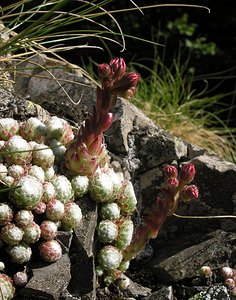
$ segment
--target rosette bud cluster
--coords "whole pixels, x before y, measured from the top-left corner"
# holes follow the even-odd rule
[[[17,121],[12,118],[1,118],[0,121],[0,139],[5,141],[9,140],[12,136],[17,135],[19,130],[19,125]]]
[[[11,222],[11,221],[13,218],[13,211],[11,207],[6,203],[0,203],[0,226],[6,225],[7,223]]]
[[[107,285],[118,281],[123,275],[123,271],[126,271],[125,265],[128,269],[128,263],[123,263],[123,251],[128,247],[131,242],[134,228],[133,221],[131,220],[132,214],[136,208],[137,201],[132,183],[129,181],[125,181],[121,175],[116,173],[110,169],[105,173],[99,172],[89,178],[89,193],[92,199],[100,204],[99,213],[99,221],[97,227],[97,231],[98,237],[102,245],[103,245],[98,255],[97,276],[103,279],[103,282]]]
[[[64,154],[53,150],[49,147],[61,149],[74,137],[71,126],[64,120],[53,116],[53,120],[48,119],[46,123],[36,118],[31,118],[21,123],[12,119],[0,119],[0,148],[1,152],[0,175],[0,183],[4,192],[4,202],[0,202],[0,234],[1,250],[6,252],[2,259],[3,269],[12,272],[10,265],[13,261],[15,267],[14,281],[16,285],[22,286],[27,283],[26,273],[22,271],[22,266],[25,270],[27,264],[37,250],[43,260],[53,262],[61,258],[62,252],[61,245],[56,241],[58,230],[71,230],[80,224],[82,217],[82,212],[78,205],[74,202],[76,198],[87,192],[78,182],[71,184],[72,177],[67,177],[61,168]],[[10,284],[0,275],[0,298],[11,299],[10,292]],[[87,176],[83,181],[84,188],[87,180]],[[60,159],[55,159],[56,154]]]
[[[47,133],[50,140],[55,140],[59,142],[64,145],[68,144],[72,139],[73,141],[74,135],[72,129],[68,122],[66,120],[53,116],[47,120],[45,124],[47,129]]]
[[[61,258],[62,254],[62,250],[60,244],[55,240],[50,240],[42,242],[39,247],[40,255],[43,259],[44,261],[49,262],[54,262]]]
[[[14,135],[5,143],[2,149],[3,153],[3,156],[6,162],[10,165],[15,164],[19,165],[23,165],[31,163],[32,157],[31,147],[30,146],[28,142],[20,136],[18,135]]]
[[[0,272],[0,285],[1,289],[0,298],[2,300],[8,299],[10,300],[14,297],[15,289],[13,285],[13,282],[11,278],[5,274],[1,274]]]
[[[44,143],[48,128],[47,127],[44,123],[37,118],[36,117],[32,117],[28,119],[20,124],[20,135],[25,139],[28,141],[34,141],[38,143]]]

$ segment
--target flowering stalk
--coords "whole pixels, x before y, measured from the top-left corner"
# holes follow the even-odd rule
[[[108,155],[103,140],[103,132],[109,128],[113,120],[112,110],[116,103],[117,96],[121,96],[129,100],[134,94],[140,75],[132,72],[126,73],[126,64],[122,58],[113,58],[109,64],[100,64],[98,67],[98,74],[101,81],[101,87],[97,87],[97,98],[96,105],[93,109],[93,112],[87,116],[84,125],[82,125],[78,133],[73,140],[67,145],[67,149],[64,156],[65,160],[65,166],[72,174],[76,175],[89,176],[95,173],[98,168],[104,168],[109,162]]]
[[[192,163],[188,163],[180,169],[179,176],[177,169],[173,166],[167,166],[165,170],[166,180],[162,187],[160,188],[161,196],[158,196],[153,206],[145,210],[143,218],[141,223],[137,226],[130,244],[123,252],[123,261],[128,261],[134,258],[145,246],[150,239],[155,239],[157,236],[161,226],[164,222],[168,216],[172,215],[176,210],[178,206],[180,200],[186,202],[192,199],[197,199],[199,195],[198,188],[194,185],[188,185],[194,178],[195,172],[195,168]]]

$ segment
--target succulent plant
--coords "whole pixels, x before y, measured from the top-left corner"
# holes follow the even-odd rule
[[[33,222],[31,222],[31,223],[24,227],[23,230],[24,232],[23,241],[28,244],[33,244],[38,241],[41,235],[41,231],[40,227],[37,223]]]
[[[110,243],[114,241],[117,237],[118,233],[118,228],[116,224],[109,220],[104,220],[100,222],[97,229],[99,240],[103,243]]]
[[[18,133],[19,127],[18,122],[12,118],[0,118],[0,139],[4,140],[5,141],[9,140],[10,138]]]
[[[23,242],[20,243],[16,245],[10,246],[7,249],[7,251],[11,258],[12,262],[14,262],[18,264],[22,264],[27,262],[31,259],[32,251],[30,246]]]
[[[60,201],[56,199],[51,199],[46,205],[46,216],[49,220],[56,221],[61,220],[63,216],[65,211],[64,204]]]
[[[54,185],[55,191],[55,198],[59,200],[64,204],[70,202],[72,199],[74,195],[74,194],[71,183],[67,177],[63,175],[59,175],[52,180],[52,184]]]
[[[120,206],[122,215],[131,215],[134,211],[136,209],[137,201],[132,183],[129,181],[125,181],[122,186],[119,197],[118,198],[116,202]]]
[[[54,166],[52,166],[44,170],[45,172],[45,180],[49,181],[53,179],[55,176],[55,171]]]
[[[108,270],[113,270],[118,268],[122,260],[122,255],[120,251],[115,247],[110,245],[106,246],[105,246],[99,251],[98,256],[98,260],[99,264],[103,269]]]
[[[31,259],[32,251],[29,244],[36,243],[41,237],[42,241],[39,245],[39,252],[42,259],[48,262],[53,262],[61,258],[62,252],[61,246],[56,239],[58,226],[62,225],[65,230],[71,230],[80,224],[82,220],[82,213],[80,207],[74,202],[74,197],[79,198],[89,192],[92,199],[104,205],[100,210],[102,219],[98,226],[98,235],[103,243],[112,243],[123,249],[130,241],[132,222],[128,219],[121,218],[121,213],[126,216],[132,213],[136,204],[131,188],[124,188],[123,178],[114,172],[109,166],[110,159],[104,141],[103,132],[109,128],[113,119],[112,110],[119,95],[128,99],[134,94],[139,77],[137,73],[127,73],[124,59],[115,58],[107,64],[99,65],[98,71],[102,84],[97,89],[97,102],[92,113],[88,115],[84,123],[75,136],[68,122],[58,117],[51,117],[44,123],[36,118],[30,118],[20,124],[20,130],[18,122],[12,119],[0,121],[0,146],[2,153],[0,168],[0,179],[2,183],[13,187],[9,193],[9,199],[12,203],[12,209],[4,203],[0,205],[0,225],[3,226],[1,241],[9,244],[6,249],[12,261],[18,264],[25,264]],[[99,251],[98,260],[100,269],[106,283],[113,282],[117,279],[118,274],[123,281],[127,282],[122,274],[121,261],[124,269],[128,266],[128,262],[122,260],[122,252],[112,245],[107,245]],[[8,241],[9,237],[10,227],[18,228],[22,235],[22,239],[15,245]],[[28,281],[24,271],[15,273],[14,280],[16,285],[22,286]],[[124,189],[126,194],[125,199],[121,198]],[[16,215],[13,221],[13,213]]]
[[[54,262],[61,258],[62,254],[62,250],[60,244],[55,240],[49,240],[41,243],[39,247],[39,252],[42,259],[47,262]]]
[[[106,219],[111,220],[115,220],[120,218],[120,208],[117,203],[113,202],[109,203],[102,203],[101,206],[100,211],[100,215],[101,219],[106,220]]]
[[[78,176],[74,176],[71,180],[71,183],[75,196],[79,198],[88,193],[89,180],[87,176],[83,176],[77,175]]]
[[[224,279],[231,278],[234,276],[234,270],[230,267],[225,267],[227,266],[223,267],[220,269],[220,273],[221,275]]]
[[[19,227],[23,227],[27,226],[31,223],[32,223],[34,219],[34,215],[33,215],[32,211],[28,210],[18,210],[14,218],[14,219],[16,223]]]
[[[13,217],[13,211],[11,207],[6,203],[0,203],[0,226],[6,225],[8,223],[12,221]]]
[[[44,170],[40,167],[36,165],[31,165],[28,170],[28,175],[30,175],[36,178],[42,183],[45,181],[45,175]]]
[[[22,177],[24,174],[25,176],[25,168],[23,166],[19,165],[12,165],[8,167],[8,175],[14,178],[15,180],[19,180],[21,176]]]
[[[16,273],[13,276],[13,281],[16,286],[20,286],[21,287],[26,285],[28,281],[28,277],[25,271],[20,271]]]
[[[59,118],[60,117],[53,116],[46,121],[45,125],[46,125],[48,129],[48,133],[50,140],[56,139],[57,140],[61,143],[64,144],[66,144],[71,141],[74,137],[74,135],[71,127],[68,122],[63,119]]]
[[[53,152],[49,147],[44,144],[40,143],[42,144],[35,144],[32,149],[33,149],[32,154],[32,163],[40,167],[45,170],[53,166],[55,157],[54,156]]]
[[[110,200],[112,200],[113,190],[113,185],[112,181],[109,176],[105,173],[98,172],[100,173],[96,173],[90,178],[89,183],[89,193],[91,197],[94,201],[101,202],[106,202]]]
[[[57,231],[58,231],[56,223],[52,221],[48,220],[44,220],[40,225],[41,233],[41,238],[43,238],[45,240],[51,240],[55,239],[56,235],[57,235]]]
[[[42,200],[44,203],[48,203],[51,200],[55,198],[56,191],[55,190],[54,186],[51,182],[45,181],[43,184],[43,191]]]
[[[122,218],[116,221],[116,225],[118,226],[118,236],[116,240],[116,247],[120,250],[124,250],[131,242],[133,235],[134,226],[132,220]]]
[[[64,156],[65,150],[66,152],[66,148],[63,144],[62,145],[60,141],[56,140],[52,140],[49,144],[49,145],[53,152],[55,157],[55,163],[59,165],[63,162]]]
[[[50,128],[45,124],[36,118],[31,118],[21,123],[19,128],[19,124],[16,120],[10,119],[0,119],[0,147],[1,151],[0,164],[0,180],[1,184],[11,188],[8,193],[8,198],[5,203],[0,202],[0,222],[1,230],[0,237],[1,251],[6,251],[13,263],[24,265],[31,260],[32,252],[32,246],[35,250],[40,241],[39,252],[43,260],[50,262],[58,260],[62,254],[62,250],[60,244],[55,240],[59,227],[62,223],[59,219],[64,218],[63,225],[66,230],[71,230],[81,222],[82,216],[81,210],[77,204],[70,202],[74,200],[74,191],[71,184],[71,180],[63,175],[59,166],[63,159],[66,144],[74,137],[71,127],[67,122],[61,119],[53,118],[53,122],[48,123]],[[14,293],[12,283],[8,277],[0,274],[0,300],[12,299]],[[14,284],[18,286],[24,286],[27,282],[27,275],[25,271],[20,271],[13,274]],[[77,196],[80,188],[80,193],[87,193],[87,190],[82,186],[77,185]],[[4,263],[0,262],[1,272],[4,268],[9,271],[9,263],[7,259],[7,267],[5,268]],[[59,120],[60,125],[58,128],[54,127]],[[67,205],[65,216],[64,209],[65,203]],[[10,206],[7,201],[12,201]],[[54,164],[58,162],[58,167]],[[36,247],[31,245],[36,243]]]
[[[109,157],[105,146],[103,142],[103,132],[109,128],[112,122],[113,118],[112,110],[116,103],[117,97],[119,95],[129,99],[134,93],[140,76],[135,73],[126,73],[126,66],[124,60],[120,58],[116,58],[111,60],[109,64],[101,64],[98,68],[98,73],[102,83],[101,87],[97,87],[97,98],[96,107],[90,115],[89,113],[84,123],[81,127],[78,133],[73,140],[67,145],[67,149],[65,153],[65,166],[73,175],[91,176],[99,169],[106,169],[109,162]]]
[[[208,277],[212,276],[213,273],[211,268],[208,266],[202,266],[199,271],[199,274],[204,277]]]
[[[28,141],[34,141],[38,143],[42,143],[45,141],[45,137],[47,133],[47,126],[37,118],[35,117],[31,117],[25,121],[20,125],[20,129],[19,131],[21,136]]]
[[[15,288],[14,288],[12,279],[10,277],[5,274],[0,273],[0,300],[11,300],[14,296],[15,292]]]
[[[3,181],[4,181],[5,177],[7,176],[8,170],[6,166],[4,164],[0,163],[0,180]]]
[[[23,238],[24,233],[23,230],[14,224],[12,223],[8,223],[10,224],[6,224],[3,228],[2,226],[1,233],[1,238],[6,244],[11,245],[15,245],[19,243]]]
[[[63,227],[67,230],[70,230],[74,228],[79,225],[82,219],[82,213],[80,208],[77,204],[73,202],[68,202],[70,203],[66,203],[64,208],[65,208],[64,214],[61,220],[62,222]]]
[[[46,210],[46,203],[42,201],[40,201],[35,209],[33,210],[34,214],[43,214]]]
[[[113,186],[113,191],[112,198],[115,199],[116,199],[118,195],[121,188],[122,188],[122,184],[124,180],[122,175],[117,173],[115,173],[115,171],[113,169],[109,168],[106,172],[106,173],[110,178],[112,182]]]
[[[0,261],[0,272],[4,270],[5,269],[5,265],[4,262]]]
[[[10,196],[11,200],[18,208],[23,209],[29,210],[37,208],[38,205],[41,199],[43,192],[43,188],[42,184],[39,180],[32,176],[28,175],[21,177],[19,181],[17,183],[17,188],[14,189],[10,191]]]
[[[3,148],[4,153],[3,156],[6,162],[11,165],[14,164],[20,165],[24,165],[30,163],[32,159],[32,155],[31,148],[28,142],[20,136],[16,135],[14,135],[6,142]]]
[[[130,284],[130,279],[125,275],[123,273],[117,281],[117,285],[119,289],[119,290],[123,291],[127,289]]]

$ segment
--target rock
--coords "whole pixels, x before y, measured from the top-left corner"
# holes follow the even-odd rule
[[[112,125],[106,133],[106,141],[110,151],[117,155],[122,155],[126,167],[132,172],[143,172],[151,169],[165,163],[182,158],[187,156],[187,147],[183,141],[168,134],[159,128],[137,108],[126,100],[118,98],[114,113],[114,121]]]
[[[166,286],[168,287],[164,287],[157,291],[151,294],[150,296],[143,298],[143,300],[174,300],[176,299],[173,294],[173,287],[171,286]]]
[[[199,293],[188,299],[191,300],[203,300],[207,299],[212,300],[230,300],[231,298],[225,286],[219,285],[221,286],[212,286],[210,287],[205,291]]]
[[[125,298],[129,298],[132,297],[136,299],[141,297],[145,297],[149,295],[151,293],[151,289],[143,286],[130,280],[130,284],[127,289],[128,290],[123,291],[123,294]]]
[[[18,94],[26,96],[33,102],[40,105],[58,116],[66,117],[77,122],[83,120],[85,112],[89,111],[94,103],[95,99],[95,90],[90,81],[83,76],[79,67],[68,63],[64,63],[55,59],[49,58],[44,55],[35,55],[17,66],[20,70],[16,75],[14,88]]]
[[[68,285],[71,278],[70,269],[71,266],[69,256],[65,253],[57,262],[50,264],[45,264],[41,262],[36,264],[32,266],[32,277],[24,288],[19,290],[18,294],[18,298],[23,297],[23,299],[43,299],[47,300],[50,299],[55,300],[59,300],[61,294]]]
[[[68,254],[71,244],[73,235],[72,232],[62,231],[58,231],[57,234],[57,239],[60,244],[62,248],[63,253],[64,252],[67,252]]]
[[[224,161],[217,157],[208,155],[205,154],[194,158],[192,160],[196,168],[196,175],[195,180],[201,187],[200,191],[201,195],[204,195],[204,202],[213,208],[217,209],[222,208],[222,214],[233,213],[235,208],[234,206],[233,208],[232,197],[236,190],[236,165],[230,162]]]
[[[42,121],[49,117],[49,113],[41,107],[17,96],[11,92],[4,89],[0,87],[0,116],[1,118],[10,117],[14,118],[18,120],[24,120],[27,118],[33,117],[37,116]]]
[[[155,257],[147,264],[147,268],[150,268],[155,278],[160,282],[167,284],[178,282],[186,278],[190,278],[195,276],[202,265],[209,265],[213,269],[217,269],[225,265],[226,261],[230,261],[236,254],[236,248],[234,244],[236,240],[236,233],[229,233],[219,230],[209,235],[201,238],[206,240],[200,241],[195,237],[195,244],[188,247],[186,244],[193,240],[194,236],[186,236],[184,241],[179,239],[172,241],[171,246],[157,252]],[[183,250],[178,250],[180,244]],[[172,245],[176,245],[174,249]]]
[[[96,287],[95,264],[93,252],[93,247],[95,230],[97,225],[97,204],[93,201],[87,196],[83,196],[85,197],[79,199],[79,205],[82,211],[83,217],[81,225],[74,229],[74,237],[72,241],[71,249],[70,253],[71,265],[71,274],[72,278],[68,287],[68,291],[74,296],[81,297],[81,299],[86,300],[86,299],[90,300],[96,299]]]

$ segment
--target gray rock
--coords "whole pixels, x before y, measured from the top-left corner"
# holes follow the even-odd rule
[[[156,126],[156,125],[131,103],[123,99],[118,99],[114,112],[115,119],[112,125],[105,135],[107,144],[110,151],[111,151],[117,155],[122,155],[126,167],[132,172],[136,171],[141,172],[151,169],[165,163],[187,156],[187,146],[183,141],[168,134]]]
[[[15,84],[15,89],[17,93],[29,97],[31,101],[40,105],[58,116],[62,116],[67,117],[77,122],[83,120],[84,113],[91,109],[93,103],[94,105],[95,97],[95,88],[92,88],[91,82],[84,77],[81,72],[79,67],[68,63],[64,63],[55,59],[51,59],[43,55],[35,55],[23,63],[17,66],[20,71],[16,73]]]
[[[96,285],[95,264],[93,252],[94,236],[97,223],[97,204],[93,201],[87,196],[85,196],[79,200],[79,205],[82,211],[83,217],[81,226],[74,229],[74,237],[72,242],[70,254],[71,264],[71,272],[72,278],[68,287],[68,291],[74,296],[79,297],[84,300],[89,299],[96,299]]]
[[[68,254],[63,254],[61,258],[54,263],[48,264],[39,262],[33,266],[32,271],[32,276],[27,284],[24,289],[19,289],[18,295],[24,299],[43,299],[47,300],[51,299],[55,300],[59,300],[61,294],[68,285],[70,281],[71,277],[70,270],[70,260]]]
[[[217,286],[212,286],[210,287],[205,291],[199,293],[188,299],[191,300],[230,300],[231,298],[228,292],[226,287],[221,285],[219,287],[219,285]]]
[[[143,286],[130,280],[130,284],[127,289],[128,290],[123,291],[123,294],[125,298],[129,298],[132,297],[136,299],[140,298],[141,297],[145,297],[151,294],[151,289]]]
[[[19,97],[13,93],[7,90],[0,87],[0,116],[1,118],[10,117],[15,118],[18,120],[24,120],[27,118],[33,117],[37,116],[40,120],[44,120],[49,117],[49,113],[41,107],[29,101]]]
[[[143,298],[143,300],[174,300],[176,299],[173,294],[173,287],[171,286],[166,286],[168,287],[164,287],[157,291],[151,294],[150,296]]]
[[[229,233],[219,230],[203,238],[206,240],[200,241],[196,238],[196,243],[188,247],[187,244],[191,241],[193,241],[193,236],[186,236],[185,240],[179,239],[173,240],[171,245],[160,251],[156,255],[146,266],[151,269],[156,279],[160,282],[167,284],[177,282],[182,280],[185,278],[190,278],[196,276],[201,266],[208,265],[213,269],[217,269],[225,265],[236,253],[236,248],[234,244],[236,240],[236,233]],[[182,250],[178,249],[182,246]]]

